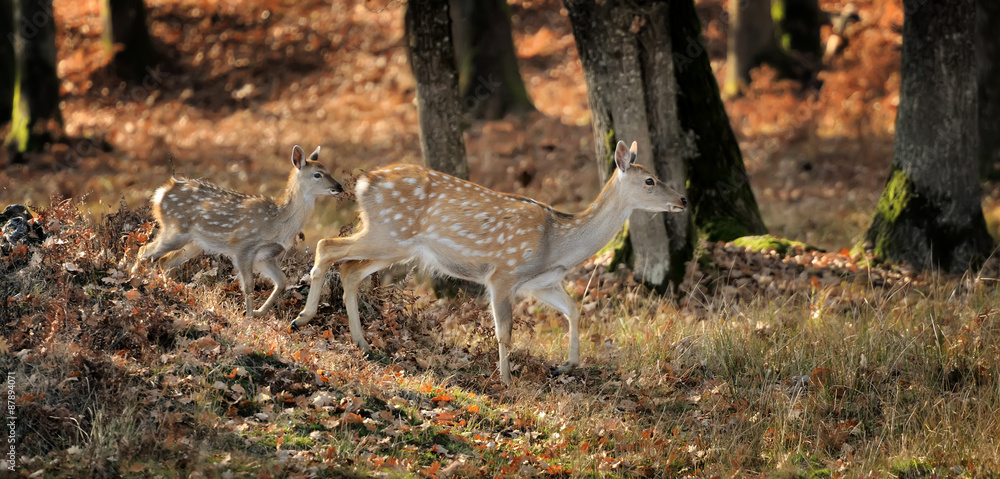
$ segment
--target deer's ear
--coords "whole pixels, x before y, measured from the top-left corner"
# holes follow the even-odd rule
[[[309,160],[313,161],[317,161],[318,160],[321,148],[320,146],[317,146],[316,150],[310,155]]]
[[[637,156],[637,142],[633,141],[629,150],[630,156],[630,164],[634,164],[636,160]]]
[[[292,163],[295,168],[300,169],[304,166],[305,162],[305,155],[303,150],[297,145],[293,146],[292,158],[291,156]]]
[[[628,149],[623,141],[618,141],[615,153],[615,163],[619,170],[623,172],[627,170],[633,161],[632,153]]]

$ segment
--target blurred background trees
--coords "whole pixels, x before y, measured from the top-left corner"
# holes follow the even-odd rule
[[[10,122],[10,131],[4,141],[4,145],[14,157],[29,151],[39,151],[48,143],[63,140],[63,127],[60,109],[60,80],[57,74],[56,26],[52,8],[52,0],[0,0],[0,35],[4,39],[0,51],[0,63],[3,67],[0,79],[0,125]],[[107,52],[114,55],[112,64],[118,75],[127,80],[140,80],[160,60],[148,31],[145,6],[142,0],[102,0],[102,14],[105,18],[104,38]]]
[[[101,13],[104,25],[103,39],[107,53],[113,56],[112,65],[118,75],[132,81],[141,79],[148,74],[147,70],[155,67],[160,62],[160,56],[155,47],[149,32],[146,8],[143,0],[101,0]]]
[[[59,80],[56,73],[55,21],[53,16],[51,0],[6,0],[1,4],[5,9],[2,16],[10,19],[11,24],[0,23],[3,41],[11,45],[0,49],[1,60],[6,66],[3,71],[13,73],[12,79],[7,72],[7,81],[0,80],[0,91],[5,98],[0,104],[9,108],[10,116],[2,116],[11,122],[10,131],[3,145],[15,155],[31,150],[36,150],[62,133],[62,121],[59,109]]]
[[[751,70],[764,63],[771,65],[781,76],[794,79],[807,84],[812,82],[821,65],[822,49],[819,29],[828,19],[815,0],[729,0],[729,23],[727,69],[724,93],[728,96],[736,95],[749,83]]]
[[[520,73],[511,31],[511,14],[506,0],[450,0],[453,40],[459,75],[459,87],[465,113],[476,119],[494,120],[502,118],[509,113],[525,113],[534,110]]]

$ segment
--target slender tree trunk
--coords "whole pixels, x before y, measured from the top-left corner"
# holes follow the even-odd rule
[[[417,83],[417,97],[421,147],[426,165],[431,168],[464,179],[470,178],[462,126],[462,112],[458,87],[459,76],[456,67],[453,43],[451,39],[451,25],[448,0],[410,0],[407,4],[404,21],[409,45],[408,52],[410,64]],[[434,277],[433,286],[438,296],[453,296],[461,289],[477,294],[483,289],[474,283],[450,278]]]
[[[729,0],[729,22],[725,88],[726,96],[736,96],[743,86],[750,82],[750,70],[760,64],[767,55],[778,50],[773,21],[770,9],[770,0]]]
[[[677,86],[674,76],[667,2],[649,0],[636,2],[606,0],[598,4],[592,0],[565,0],[578,51],[585,71],[599,166],[602,180],[606,181],[613,165],[614,145],[619,141],[638,141],[639,161],[654,170],[661,179],[683,195],[685,191],[684,153],[680,140],[676,103]],[[646,284],[662,292],[672,283],[678,283],[683,276],[684,265],[694,252],[689,214],[652,215],[645,212],[634,212],[630,218],[628,232],[632,255],[631,262],[637,276]]]
[[[159,63],[160,57],[155,48],[148,29],[146,9],[143,0],[101,0],[101,14],[105,25],[103,42],[108,53],[113,52],[113,44],[120,44],[124,48],[114,55],[113,64],[116,72],[119,76],[133,80],[141,79],[154,67]]]
[[[11,131],[4,143],[6,147],[18,153],[37,150],[50,141],[54,135],[61,135],[61,117],[58,106],[59,100],[59,81],[56,71],[55,25],[51,0],[13,0],[17,7],[16,22],[13,33],[4,40],[14,42],[14,85],[11,104]]]
[[[807,57],[804,62],[809,63],[818,62],[822,55],[822,48],[820,30],[822,26],[828,19],[820,8],[817,0],[772,0],[771,14],[776,26],[781,48],[787,52],[795,52],[799,55]]]
[[[518,113],[534,110],[518,68],[517,59],[511,32],[511,15],[506,0],[451,0],[452,29],[459,73],[459,87],[464,109],[476,119],[498,119],[511,112]]]
[[[458,75],[452,43],[448,0],[412,0],[407,3],[405,22],[409,44],[409,56],[410,64],[417,82],[417,96],[421,147],[426,166],[468,180],[469,174],[462,125],[461,106],[458,93]]]
[[[727,71],[723,93],[728,97],[737,95],[750,80],[750,71],[765,62],[777,70],[782,77],[791,78],[804,83],[811,83],[820,67],[822,52],[820,29],[825,20],[816,0],[729,0],[729,18]]]
[[[978,267],[993,248],[993,243],[986,229],[980,201],[977,116],[976,55],[974,37],[976,8],[974,0],[904,0],[903,48],[901,58],[901,83],[894,156],[887,183],[865,238],[864,248],[877,259],[908,263],[917,268],[934,268],[955,273]]]
[[[688,155],[687,166],[689,209],[699,233],[709,241],[730,241],[742,236],[767,234],[767,230],[750,186],[739,145],[730,125],[701,35],[701,26],[693,0],[671,0],[670,15],[674,71],[681,94],[676,97],[679,120],[684,136],[692,142],[695,155]]]
[[[15,75],[15,53],[14,49],[15,37],[14,23],[15,13],[13,0],[0,0],[0,129],[10,121],[12,112]]]
[[[979,127],[980,145],[979,156],[983,178],[1000,181],[1000,35],[997,31],[997,27],[1000,23],[1000,0],[977,0],[977,36],[979,107]]]

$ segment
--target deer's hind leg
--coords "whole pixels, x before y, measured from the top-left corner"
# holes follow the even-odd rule
[[[165,229],[152,241],[140,248],[137,259],[131,271],[134,275],[137,272],[141,264],[148,260],[151,262],[158,262],[162,259],[170,257],[173,252],[179,253],[190,242],[190,238],[184,234],[171,233]]]
[[[492,284],[488,286],[495,328],[495,332],[498,341],[499,367],[502,381],[508,387],[512,385],[509,361],[509,350],[511,346],[512,337],[513,315],[512,296],[508,289],[502,289]]]
[[[193,243],[189,243],[180,249],[172,251],[162,256],[157,262],[160,270],[172,277],[176,277],[176,271],[170,272],[173,268],[204,252],[202,248]]]
[[[555,370],[555,374],[557,375],[569,372],[579,365],[579,309],[576,302],[566,293],[562,286],[557,284],[540,290],[533,291],[532,295],[542,302],[546,303],[562,313],[567,317],[569,324],[569,336],[570,344],[568,361],[564,363]]]
[[[252,317],[259,317],[264,315],[275,303],[284,290],[287,283],[287,279],[277,263],[277,259],[279,254],[285,250],[279,245],[274,245],[270,249],[264,252],[264,259],[261,258],[261,253],[258,253],[258,259],[254,266],[259,266],[259,270],[261,274],[269,279],[274,284],[274,289],[262,306],[248,315]]]
[[[232,258],[245,300],[245,316],[253,316],[253,302],[252,295],[254,286],[253,267],[254,263],[253,259],[254,255],[249,253],[245,253]]]

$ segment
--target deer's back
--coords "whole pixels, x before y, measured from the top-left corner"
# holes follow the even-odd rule
[[[497,272],[514,278],[541,274],[540,258],[548,253],[544,238],[552,226],[552,210],[548,206],[520,196],[496,192],[485,187],[416,165],[394,165],[370,172],[358,182],[356,194],[367,229],[366,240],[379,242],[380,249],[396,252],[397,256],[415,259],[425,266],[457,277],[480,282]]]
[[[263,196],[249,195],[224,188],[202,180],[173,179],[155,192],[152,200],[153,214],[162,227],[189,236],[204,249],[213,253],[231,254],[239,248],[268,243],[285,243],[300,230],[301,224],[289,234],[279,230],[274,222],[278,209],[274,202]]]

